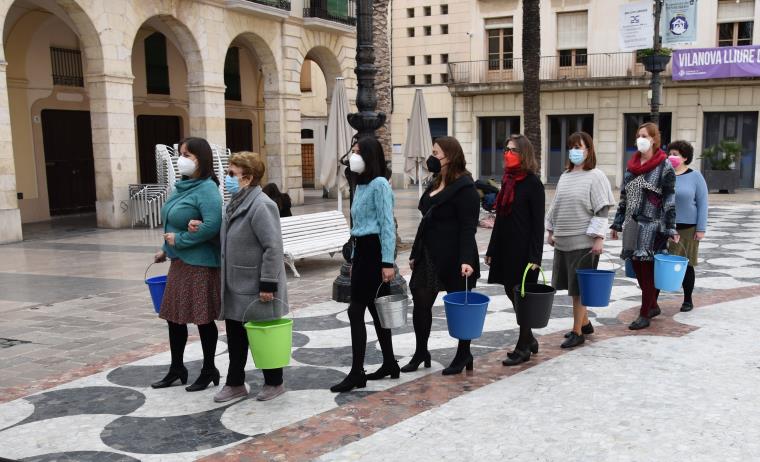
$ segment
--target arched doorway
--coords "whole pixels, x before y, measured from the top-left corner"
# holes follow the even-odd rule
[[[245,41],[238,37],[229,47],[226,54],[224,67],[225,97],[225,113],[226,145],[232,152],[247,151],[262,153],[264,146],[264,141],[262,136],[264,125],[259,123],[263,121],[264,104],[263,75],[262,66],[255,53]],[[263,155],[262,160],[267,161]]]
[[[156,183],[155,144],[173,145],[190,134],[188,82],[189,71],[187,63],[192,61],[193,55],[187,57],[186,45],[182,45],[187,38],[182,32],[187,28],[174,18],[163,16],[155,16],[144,22],[137,32],[132,48],[131,63],[134,76],[133,87],[134,113],[136,130],[137,164],[140,183]]]
[[[96,174],[93,150],[89,94],[85,75],[98,71],[102,62],[100,45],[91,22],[85,13],[69,2],[40,2],[28,0],[19,0],[11,5],[6,14],[3,32],[3,51],[7,62],[6,77],[17,196],[22,222],[46,221],[52,216],[95,211],[96,197]]]

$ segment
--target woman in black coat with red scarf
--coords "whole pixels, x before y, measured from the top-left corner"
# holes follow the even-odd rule
[[[431,366],[431,356],[427,348],[432,325],[432,307],[441,289],[448,292],[463,291],[467,282],[468,289],[473,288],[479,276],[479,258],[475,236],[479,215],[479,195],[470,174],[466,169],[464,154],[459,142],[454,137],[438,137],[433,147],[433,155],[427,161],[428,170],[437,175],[420,199],[419,208],[423,216],[417,232],[410,257],[410,265],[413,271],[410,284],[414,304],[413,319],[416,341],[416,350],[410,362],[401,368],[401,372],[414,372],[423,361],[426,368]],[[460,374],[465,367],[472,371],[473,363],[469,340],[460,340],[456,354],[450,366],[443,370],[443,375]]]
[[[544,234],[545,196],[544,186],[536,175],[538,169],[531,142],[523,135],[516,134],[509,138],[504,157],[505,166],[501,189],[496,202],[496,218],[485,260],[490,267],[488,282],[504,285],[505,291],[514,306],[514,287],[522,282],[523,272],[528,264],[532,264],[532,270],[528,272],[526,282],[536,282],[542,259]],[[514,350],[502,363],[506,366],[513,366],[529,360],[532,353],[538,353],[538,343],[529,327],[520,326],[519,338]]]

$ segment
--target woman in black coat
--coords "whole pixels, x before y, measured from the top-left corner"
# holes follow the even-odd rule
[[[504,174],[496,205],[497,214],[485,260],[490,267],[488,282],[503,284],[507,295],[514,305],[514,287],[521,283],[524,270],[528,264],[532,264],[532,270],[528,272],[526,282],[536,282],[542,258],[544,234],[545,196],[544,186],[536,175],[538,168],[531,143],[525,136],[517,134],[509,138],[504,157]],[[520,335],[514,351],[502,363],[506,366],[516,365],[529,360],[532,353],[538,353],[538,344],[529,327],[520,326]]]
[[[469,289],[473,288],[479,276],[479,262],[477,245],[475,239],[479,214],[479,195],[470,174],[465,167],[465,159],[460,143],[454,137],[438,137],[433,147],[433,154],[427,161],[428,170],[437,175],[418,203],[423,216],[419,226],[410,257],[410,265],[413,271],[410,282],[414,305],[413,319],[416,341],[415,353],[409,363],[401,368],[401,372],[414,372],[423,361],[426,367],[430,367],[432,359],[427,347],[432,325],[432,307],[441,289],[450,292],[464,290],[466,280]],[[472,371],[473,363],[469,340],[460,340],[456,354],[450,366],[443,370],[443,375],[460,374],[465,367]]]

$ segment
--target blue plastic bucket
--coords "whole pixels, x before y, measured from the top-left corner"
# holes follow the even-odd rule
[[[148,286],[154,308],[155,312],[158,313],[160,312],[161,304],[163,297],[166,285],[167,275],[162,275],[145,279],[145,282]]]
[[[626,259],[625,262],[625,276],[629,278],[636,278],[636,273],[634,268],[632,259]]]
[[[657,254],[654,258],[655,263],[654,268],[655,288],[666,291],[680,291],[682,284],[688,264],[688,258],[680,256],[664,254]]]
[[[470,340],[479,338],[482,334],[484,324],[488,305],[490,301],[489,297],[480,293],[468,291],[462,292],[453,292],[448,294],[443,297],[447,321],[448,329],[450,336],[462,340]]]
[[[576,276],[578,281],[581,297],[581,304],[585,306],[598,307],[605,307],[609,305],[616,272],[611,270],[585,269],[576,269]],[[578,261],[579,264],[585,256]],[[585,255],[591,255],[590,253]]]

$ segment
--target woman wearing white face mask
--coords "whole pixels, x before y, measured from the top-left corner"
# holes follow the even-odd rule
[[[188,335],[187,324],[192,322],[198,326],[203,352],[203,368],[197,380],[185,390],[198,391],[205,389],[212,382],[217,385],[221,376],[214,364],[214,359],[218,333],[214,320],[218,317],[220,310],[220,250],[218,238],[221,224],[222,201],[218,188],[219,183],[214,172],[212,151],[207,141],[200,138],[188,138],[179,143],[181,156],[177,163],[182,180],[176,183],[174,190],[162,209],[162,218],[165,233],[163,250],[155,256],[155,261],[160,262],[170,258],[171,262],[159,316],[168,322],[171,354],[170,370],[163,379],[152,384],[153,389],[171,386],[176,381],[187,382],[188,372],[183,363],[183,355]],[[192,220],[200,220],[204,222],[195,233],[188,232],[187,225]]]
[[[580,292],[575,269],[595,268],[598,262],[598,257],[603,251],[604,238],[608,224],[609,209],[616,203],[609,181],[604,173],[596,167],[596,159],[593,141],[590,135],[584,132],[575,132],[568,138],[569,156],[565,171],[558,182],[554,199],[546,216],[545,225],[548,232],[547,242],[555,248],[554,253],[552,277],[552,286],[559,290],[567,289],[573,301],[574,328],[566,334],[566,340],[562,343],[561,348],[571,348],[585,343],[585,336],[594,332],[585,306],[581,304]]]
[[[651,319],[660,314],[660,309],[657,304],[658,292],[654,285],[654,255],[665,250],[669,239],[677,243],[680,238],[676,230],[675,189],[676,177],[675,172],[664,151],[660,147],[660,133],[656,124],[646,123],[641,125],[637,131],[637,151],[628,163],[620,195],[620,201],[613,224],[611,235],[612,239],[618,239],[618,233],[623,232],[623,248],[621,256],[623,260],[631,259],[642,294],[642,300],[639,317],[629,325],[629,329],[636,330],[648,327]]]
[[[382,146],[375,138],[366,137],[360,139],[354,146],[349,161],[350,170],[359,176],[351,209],[352,223],[351,234],[355,240],[352,262],[351,281],[351,300],[348,310],[351,331],[352,349],[352,366],[347,378],[330,388],[334,392],[347,392],[354,388],[364,388],[367,380],[377,380],[389,376],[395,379],[400,377],[400,369],[394,356],[390,329],[383,328],[380,324],[374,300],[378,296],[389,295],[389,284],[394,276],[395,244],[395,225],[393,216],[394,196],[386,176],[386,167]],[[363,367],[367,340],[366,326],[364,320],[366,308],[370,311],[383,357],[383,364],[377,371],[366,375]]]

